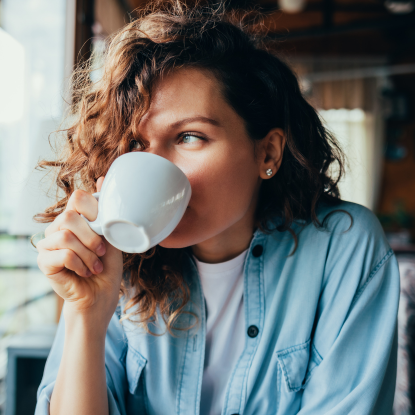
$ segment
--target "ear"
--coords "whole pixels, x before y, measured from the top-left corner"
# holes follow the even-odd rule
[[[282,160],[283,153],[286,141],[286,136],[284,131],[280,128],[275,128],[270,130],[266,136],[259,142],[261,147],[259,154],[260,154],[259,163],[259,176],[263,179],[268,179],[274,176],[280,167]],[[268,169],[272,169],[272,174],[268,176],[266,172]]]

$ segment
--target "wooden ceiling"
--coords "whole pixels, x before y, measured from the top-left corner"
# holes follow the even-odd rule
[[[227,8],[245,10],[255,6],[267,16],[267,22],[274,32],[279,32],[288,29],[291,31],[310,28],[329,29],[335,26],[368,21],[385,19],[390,20],[394,17],[386,8],[381,0],[307,0],[305,7],[300,13],[286,13],[278,9],[278,0],[226,0]],[[130,12],[145,5],[150,0],[120,0]],[[220,2],[217,0],[206,1],[206,3],[217,5]]]
[[[288,52],[296,54],[331,55],[381,55],[386,56],[390,62],[415,59],[415,12],[405,15],[396,15],[389,12],[384,5],[383,0],[307,0],[303,11],[293,14],[279,10],[277,0],[226,0],[227,8],[245,10],[256,6],[264,15],[264,24],[269,30],[269,36],[281,40],[280,46]],[[125,10],[134,16],[134,9],[143,7],[149,0],[118,0]],[[217,5],[220,0],[209,0],[205,2]]]

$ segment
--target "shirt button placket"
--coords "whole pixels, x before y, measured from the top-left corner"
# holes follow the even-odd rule
[[[258,336],[259,332],[258,326],[254,325],[250,325],[247,330],[247,333],[250,338],[254,338]],[[253,247],[252,251],[252,255],[256,258],[259,258],[263,253],[263,246],[260,244],[258,244]],[[238,413],[234,413],[230,415],[241,415]]]
[[[252,338],[258,337],[257,336],[259,332],[259,329],[254,325],[250,325],[247,331],[248,336]]]
[[[252,250],[252,255],[257,258],[261,256],[263,252],[263,246],[258,244],[259,245],[254,246],[254,248]]]
[[[250,325],[247,331],[247,333],[250,338],[254,338],[258,336],[259,331],[258,327],[254,325]],[[252,255],[256,258],[260,257],[262,255],[263,251],[263,246],[259,244],[255,245],[252,251]]]
[[[254,325],[252,325],[248,327],[247,333],[250,338],[254,338],[258,336],[259,331],[258,327]],[[252,255],[256,258],[260,257],[262,255],[263,251],[263,246],[259,244],[256,244],[252,250]]]

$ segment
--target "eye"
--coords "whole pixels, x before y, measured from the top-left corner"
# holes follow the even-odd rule
[[[191,133],[183,133],[181,136],[182,140],[181,140],[183,144],[191,144],[200,141],[204,141],[204,138],[198,136]]]
[[[135,140],[132,140],[130,144],[130,149],[132,150],[137,149],[137,150],[141,149],[141,146],[139,142]]]

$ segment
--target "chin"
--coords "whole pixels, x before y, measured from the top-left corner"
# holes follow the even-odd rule
[[[164,248],[175,249],[184,248],[193,245],[193,243],[189,242],[188,239],[190,238],[181,237],[179,236],[177,237],[172,234],[170,234],[167,238],[160,242],[158,245]]]
[[[185,215],[170,235],[158,244],[159,245],[164,248],[170,248],[175,249],[184,248],[193,245],[198,241],[194,241],[195,235],[193,230],[197,229],[197,226],[192,226],[190,222],[189,218],[186,213]]]

